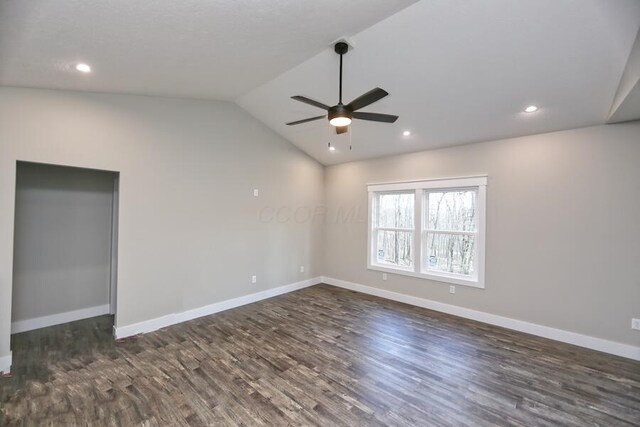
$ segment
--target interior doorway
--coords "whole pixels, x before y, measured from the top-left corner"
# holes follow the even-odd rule
[[[15,213],[12,308],[12,334],[20,333],[100,316],[111,316],[111,323],[116,313],[119,176],[117,172],[26,162],[17,162]]]

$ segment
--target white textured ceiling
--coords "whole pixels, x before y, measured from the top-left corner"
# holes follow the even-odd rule
[[[232,100],[316,54],[338,37],[355,33],[409,5],[416,0],[388,0],[382,1],[360,0],[121,0],[0,0],[0,85],[65,89]],[[80,75],[72,69],[77,62],[87,62],[95,69],[90,75]]]
[[[349,134],[336,136],[324,120],[288,127],[286,122],[322,114],[322,110],[291,100],[291,95],[304,95],[329,105],[337,103],[338,56],[328,49],[238,99],[238,104],[286,138],[323,163],[328,164],[480,141],[532,134],[605,123],[640,23],[640,0],[547,0],[525,1],[503,0],[423,0],[351,37],[356,48],[345,56],[345,102],[377,86],[385,89],[392,95],[362,110],[400,115],[400,119],[393,125],[355,121]],[[536,114],[523,114],[522,109],[531,103],[542,107]],[[328,140],[338,148],[333,153],[327,150]],[[413,133],[408,139],[400,134],[406,128]]]
[[[0,85],[234,100],[249,112],[315,158],[326,164],[605,123],[640,24],[640,0],[419,0],[321,0],[100,0],[0,0]],[[363,110],[400,115],[400,119],[393,125],[355,121],[349,133],[338,137],[324,120],[287,128],[285,122],[322,114],[321,110],[289,99],[294,94],[304,95],[330,105],[337,103],[338,57],[326,45],[345,34],[356,46],[345,58],[345,102],[379,85],[392,95]],[[625,99],[624,119],[634,118],[638,96]],[[79,61],[91,64],[94,72],[84,75],[72,70]],[[542,107],[538,113],[526,115],[521,109],[533,103]],[[408,139],[400,135],[405,128],[413,133]],[[338,148],[334,153],[327,150],[329,141]]]

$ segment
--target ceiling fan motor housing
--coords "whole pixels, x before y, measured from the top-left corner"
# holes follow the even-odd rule
[[[345,117],[351,119],[353,119],[353,115],[351,111],[344,105],[343,104],[339,104],[329,108],[328,113],[328,120],[330,121],[335,118],[340,117]]]

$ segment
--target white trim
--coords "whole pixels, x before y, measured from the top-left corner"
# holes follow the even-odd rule
[[[461,235],[463,236],[468,235],[472,236],[477,237],[479,233],[476,231],[467,231],[445,230],[440,230],[424,228],[422,231],[426,234],[426,233],[437,234]]]
[[[388,231],[401,232],[414,233],[415,229],[416,228],[402,228],[382,227],[375,227],[375,230],[380,231]]]
[[[176,315],[174,313],[160,317],[126,326],[118,327],[114,326],[113,329],[115,338],[118,339],[145,333],[152,332],[156,330],[170,326],[179,322],[175,319]]]
[[[11,368],[12,362],[12,355],[11,351],[8,355],[0,357],[0,373],[9,373]]]
[[[483,175],[481,176],[463,177],[451,178],[407,181],[401,182],[383,183],[367,184],[368,191],[378,192],[397,191],[406,191],[420,189],[433,189],[462,187],[487,186],[488,175]]]
[[[12,322],[11,327],[11,332],[12,334],[24,332],[32,330],[56,325],[75,321],[88,318],[109,314],[110,310],[109,304],[98,306],[66,312],[37,318]]]
[[[406,268],[391,266],[387,267],[381,264],[374,263],[367,266],[368,270],[378,271],[387,273],[413,277],[423,279],[444,283],[448,283],[477,288],[484,290],[485,286],[477,281],[470,279],[466,279],[464,276],[451,274],[450,276],[445,275],[448,273],[437,274],[433,274],[421,272],[415,272],[411,266]]]
[[[117,285],[118,263],[118,238],[119,216],[119,173],[115,173],[113,184],[114,185],[112,197],[111,239],[110,260],[110,284],[109,288],[110,304],[110,314],[117,315]]]
[[[322,277],[316,277],[305,280],[251,294],[227,300],[197,308],[178,313],[174,313],[157,318],[129,325],[118,327],[114,327],[114,335],[118,339],[144,333],[148,333],[165,327],[241,306],[287,293],[322,283]]]
[[[371,265],[377,258],[377,243],[375,246],[372,242],[378,240],[378,233],[374,230],[378,223],[379,200],[379,196],[373,192],[369,191],[368,193],[369,197],[368,222],[368,254],[369,252],[368,261],[368,265]]]
[[[621,343],[568,331],[501,316],[466,308],[377,288],[329,277],[323,277],[323,283],[375,296],[449,314],[538,336],[615,355],[640,361],[640,347]]]
[[[478,284],[483,288],[485,287],[485,270],[486,248],[486,223],[487,201],[487,187],[482,185],[478,187],[477,202],[477,209],[478,213],[477,222],[477,232],[478,232],[476,245],[477,247],[476,257],[477,277]]]
[[[422,262],[423,250],[423,231],[424,227],[423,218],[424,203],[423,198],[423,194],[424,190],[420,189],[414,189],[414,228],[412,248],[414,259],[414,272],[421,272],[423,268]]]

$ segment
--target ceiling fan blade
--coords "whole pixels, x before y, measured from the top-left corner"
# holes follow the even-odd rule
[[[343,126],[341,127],[336,127],[336,134],[342,134],[347,132],[348,130],[348,126]]]
[[[298,101],[317,107],[325,110],[329,110],[330,107],[322,103],[313,100],[303,96],[292,96],[291,98]]]
[[[285,124],[290,126],[292,125],[295,125],[304,123],[321,119],[327,117],[324,115],[320,116],[318,116],[301,120],[296,121],[287,123]]]
[[[388,92],[380,88],[375,88],[357,98],[347,105],[347,108],[352,111],[355,111],[365,107],[387,96]]]
[[[379,122],[390,123],[394,123],[400,116],[392,115],[375,113],[363,112],[353,112],[353,118],[363,120],[374,121]]]

